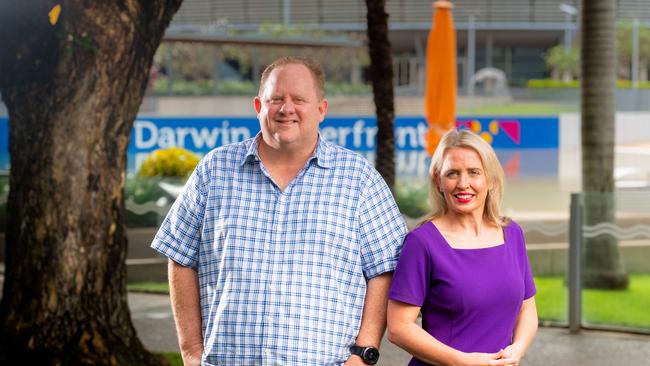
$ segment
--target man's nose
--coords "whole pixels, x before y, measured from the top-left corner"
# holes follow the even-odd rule
[[[291,113],[295,111],[295,107],[294,103],[290,100],[285,100],[281,107],[280,111],[284,113]]]

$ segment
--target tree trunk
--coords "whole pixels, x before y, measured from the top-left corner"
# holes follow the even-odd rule
[[[582,71],[582,103],[581,107],[582,123],[581,129],[582,139],[582,187],[585,194],[585,223],[590,226],[603,222],[613,223],[615,210],[613,169],[614,165],[615,119],[616,47],[616,0],[582,1],[582,55],[581,59]],[[595,288],[627,288],[628,280],[616,238],[602,235],[586,241],[584,278],[585,286]]]
[[[6,273],[0,309],[0,364],[85,365],[150,365],[166,363],[146,351],[136,335],[127,306],[125,258],[127,247],[124,224],[123,188],[125,183],[126,151],[133,122],[143,97],[154,53],[171,18],[180,5],[181,1],[15,1],[4,11],[0,34],[0,89],[9,115],[11,169],[6,240]],[[60,16],[50,10],[61,3]]]
[[[377,118],[376,168],[392,190],[395,182],[395,163],[394,110],[393,72],[391,48],[388,36],[388,15],[385,10],[385,0],[366,0],[367,10],[367,30],[370,59],[370,72]]]

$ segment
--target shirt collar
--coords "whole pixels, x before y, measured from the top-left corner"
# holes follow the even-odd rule
[[[309,161],[316,160],[316,164],[323,168],[331,168],[334,164],[334,151],[332,144],[323,139],[319,131],[318,138],[318,143],[315,151]],[[240,164],[243,165],[251,161],[260,161],[258,147],[259,141],[262,137],[261,130],[254,138],[248,141],[246,148],[246,152]]]

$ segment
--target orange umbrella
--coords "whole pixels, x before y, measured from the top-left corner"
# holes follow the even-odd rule
[[[451,129],[455,128],[455,118],[457,83],[456,58],[456,38],[452,15],[453,4],[449,1],[439,0],[434,3],[435,10],[433,18],[433,26],[429,34],[427,47],[426,62],[425,116],[429,125],[426,137],[428,154],[432,155],[443,134]]]

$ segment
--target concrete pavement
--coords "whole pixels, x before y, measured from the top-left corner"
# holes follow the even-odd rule
[[[545,327],[540,329],[534,342],[521,364],[523,366],[577,366],[650,365],[650,336],[594,331],[584,331],[578,335],[570,335],[567,329]],[[137,293],[132,292],[128,294],[131,314],[140,338],[149,349],[157,351],[170,351],[179,352],[168,295]],[[379,366],[393,366],[406,365],[410,357],[384,338]]]

